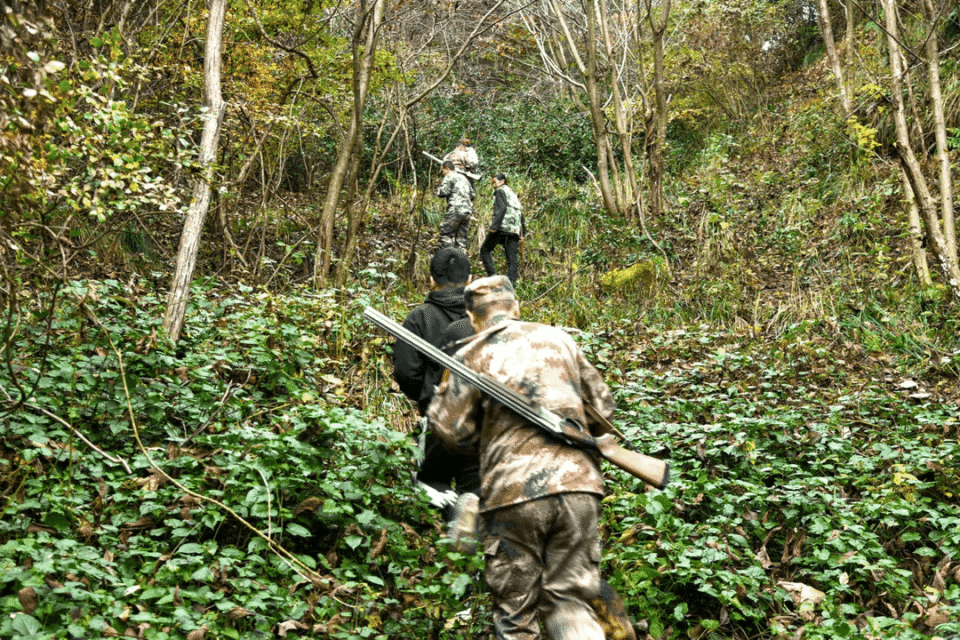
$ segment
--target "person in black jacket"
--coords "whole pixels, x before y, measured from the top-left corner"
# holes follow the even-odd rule
[[[464,287],[470,282],[470,264],[465,251],[452,247],[445,247],[437,251],[431,259],[430,270],[430,291],[425,301],[413,309],[403,321],[402,327],[438,347],[444,331],[451,322],[466,317],[464,302]],[[433,395],[433,387],[424,383],[429,361],[410,345],[398,340],[393,347],[394,378],[405,395],[417,403],[420,414],[424,415]]]
[[[445,332],[454,321],[466,318],[463,295],[464,287],[470,282],[470,262],[464,250],[453,247],[445,247],[437,251],[431,259],[430,292],[424,302],[412,310],[402,323],[403,327],[437,347],[443,347]],[[450,510],[459,493],[479,491],[479,462],[475,456],[463,456],[450,452],[426,429],[420,438],[421,458],[416,477],[428,494],[433,504],[443,509],[446,520],[451,516]],[[399,339],[393,346],[394,378],[405,395],[416,402],[421,416],[425,414],[441,376],[443,368]],[[473,334],[471,327],[465,335],[451,334],[450,341]],[[456,493],[451,487],[456,484]]]
[[[421,444],[423,457],[416,479],[440,492],[446,492],[455,485],[455,494],[473,493],[479,496],[480,488],[479,457],[451,451],[427,428]],[[448,355],[453,355],[459,347],[459,341],[475,334],[468,318],[464,317],[453,322],[445,329],[437,345]],[[432,392],[440,382],[444,367],[429,360],[424,383],[430,390],[432,400]],[[452,514],[445,504],[446,519],[450,521]],[[452,494],[447,494],[448,498],[454,498]]]

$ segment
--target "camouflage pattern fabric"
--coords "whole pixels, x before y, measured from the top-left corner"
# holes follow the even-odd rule
[[[456,212],[452,213],[448,211],[441,222],[439,229],[439,240],[440,248],[449,247],[455,247],[467,250],[468,237],[471,217],[469,212],[465,214]]]
[[[605,580],[601,580],[600,596],[590,602],[597,615],[601,627],[607,640],[637,640],[636,633],[628,617],[624,603],[618,594]]]
[[[541,620],[554,640],[602,640],[604,633],[592,604],[601,598],[599,569],[600,549],[598,533],[599,501],[604,492],[598,459],[584,450],[561,443],[447,372],[427,412],[431,429],[450,447],[468,452],[479,451],[481,466],[481,496],[482,542],[486,564],[485,576],[494,604],[494,628],[498,640],[538,640]],[[515,296],[511,283],[504,275],[478,279],[465,288],[465,304],[480,331],[454,354],[473,370],[490,375],[548,410],[577,421],[599,436],[601,428],[588,420],[583,407],[586,403],[608,418],[616,407],[609,389],[569,335],[551,326],[513,320]]]
[[[438,190],[437,196],[447,200],[447,213],[472,214],[475,191],[469,180],[461,174],[452,171],[444,177]]]
[[[506,209],[499,227],[499,231],[506,233],[520,235],[522,231],[522,206],[515,192],[508,185],[503,185],[497,190],[502,192],[506,200]]]
[[[602,477],[597,457],[583,450],[561,443],[453,376],[446,374],[427,412],[432,430],[449,446],[467,452],[479,450],[482,482],[482,512],[565,492],[586,492],[603,496]],[[481,332],[455,354],[471,369],[488,374],[550,411],[592,427],[584,412],[583,403],[588,402],[603,416],[609,418],[615,410],[615,401],[599,373],[586,359],[573,339],[562,330],[542,324],[507,320],[507,327],[493,326]],[[494,276],[502,281],[512,299],[512,288],[507,277]]]
[[[588,602],[594,610],[606,640],[636,640],[636,634],[628,615],[624,604],[619,595],[606,580],[601,577],[599,595]],[[460,496],[454,508],[453,517],[448,525],[448,537],[452,539],[454,549],[464,554],[473,554],[481,536],[478,497],[473,493],[465,493]]]
[[[440,248],[452,246],[466,250],[470,223],[473,207],[472,203],[475,196],[474,188],[466,177],[456,172],[450,172],[443,179],[437,193],[438,197],[447,199],[447,208],[439,230]]]
[[[473,146],[467,147],[459,145],[452,151],[443,157],[443,161],[452,161],[457,169],[464,170],[473,173],[477,170],[479,163],[478,155]]]
[[[484,527],[482,537],[486,566],[485,577],[494,604],[493,613],[495,635],[498,640],[538,640],[540,636],[539,621],[543,619],[552,640],[603,640],[604,632],[590,603],[600,598],[601,584],[599,571],[600,551],[598,532],[599,498],[591,493],[568,493],[547,497],[492,511],[483,515]]]

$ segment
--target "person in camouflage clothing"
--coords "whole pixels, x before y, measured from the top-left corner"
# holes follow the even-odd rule
[[[494,603],[494,626],[497,640],[534,640],[540,637],[539,620],[543,619],[552,640],[602,640],[605,636],[591,603],[600,598],[599,502],[604,493],[598,457],[586,451],[560,442],[450,374],[445,374],[427,411],[431,429],[450,447],[479,451],[481,470],[481,537],[486,563],[485,577]],[[610,390],[570,336],[562,330],[542,324],[518,321],[519,309],[511,283],[505,275],[478,279],[465,289],[465,308],[477,335],[455,353],[468,367],[497,379],[540,406],[588,427],[594,435],[601,435],[599,426],[588,420],[583,403],[589,403],[602,416],[610,418],[616,407]]]
[[[599,623],[604,632],[606,640],[636,640],[637,636],[624,604],[619,595],[601,575],[599,596],[589,602],[597,615]],[[479,525],[473,512],[469,514],[461,510],[461,499],[458,500],[450,527],[451,532],[450,537],[455,539],[454,547],[471,554],[479,535]],[[439,343],[444,351],[450,355],[472,338],[475,334],[468,317],[450,323],[444,333]],[[458,494],[468,490],[479,496],[480,491],[479,470],[479,459],[468,468],[476,470],[476,484],[458,481]],[[460,519],[470,517],[476,529],[466,532]],[[475,452],[466,456],[457,456],[450,454],[450,460],[478,456]],[[437,374],[433,379],[434,383],[440,383],[441,376]],[[437,464],[436,470],[443,469]],[[472,503],[471,508],[478,510]],[[436,435],[431,434],[436,441]]]
[[[451,161],[445,161],[441,168],[442,181],[436,196],[447,200],[447,208],[439,229],[440,247],[457,247],[466,250],[470,219],[473,211],[473,201],[475,197],[475,191],[469,180],[464,176],[456,171]]]
[[[480,248],[480,256],[487,276],[495,275],[496,271],[491,251],[499,245],[503,245],[507,264],[507,275],[515,286],[518,279],[519,259],[519,248],[524,239],[526,228],[521,204],[515,193],[507,184],[507,177],[503,174],[498,174],[491,179],[494,190],[494,198],[493,213],[487,236]]]
[[[460,139],[454,149],[443,158],[444,161],[450,160],[458,170],[472,173],[476,173],[479,167],[479,158],[476,150],[469,139],[465,137]]]

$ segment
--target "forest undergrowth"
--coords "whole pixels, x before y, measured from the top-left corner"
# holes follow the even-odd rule
[[[642,451],[670,458],[674,481],[660,492],[610,467],[602,515],[603,573],[620,593],[645,638],[946,638],[960,635],[960,407],[960,328],[942,287],[918,287],[912,275],[888,161],[841,143],[843,124],[824,119],[810,95],[785,96],[746,131],[672,122],[667,216],[646,225],[601,216],[595,187],[586,174],[554,175],[513,167],[511,183],[525,204],[529,228],[518,290],[524,318],[566,327],[602,371],[619,401],[616,424]],[[445,541],[440,516],[411,485],[415,408],[391,386],[390,340],[359,319],[367,305],[399,320],[424,297],[429,240],[441,213],[436,202],[410,209],[410,186],[395,182],[378,195],[349,286],[339,290],[306,288],[310,244],[283,237],[262,269],[213,277],[217,247],[206,247],[179,343],[163,339],[163,269],[132,251],[114,262],[92,254],[88,276],[52,285],[9,280],[0,356],[0,638],[259,638],[307,635],[345,639],[491,637],[489,603],[482,583],[482,557],[458,555]],[[510,132],[521,126],[492,108],[484,117]],[[480,184],[478,220],[489,216],[490,186]],[[304,196],[288,197],[299,215],[309,215]],[[489,163],[509,171],[510,148]],[[438,101],[437,118],[462,131]],[[574,131],[555,131],[557,150]]]
[[[137,284],[108,281],[71,284],[53,297],[35,296],[8,332],[0,381],[4,394],[2,453],[3,516],[0,520],[0,637],[35,638],[127,635],[144,638],[281,637],[291,633],[347,638],[489,636],[489,607],[480,578],[481,557],[465,557],[447,548],[439,516],[412,487],[411,407],[389,387],[389,341],[359,321],[361,308],[372,305],[399,319],[407,307],[402,298],[367,285],[339,293],[275,295],[251,288],[219,289],[210,280],[196,285],[185,337],[177,347],[158,338],[161,295]],[[942,382],[956,377],[957,354],[939,370],[916,375],[907,358],[858,358],[841,325],[828,320],[761,337],[747,327],[661,326],[637,315],[633,303],[612,301],[606,322],[570,329],[610,383],[620,404],[616,424],[642,450],[670,458],[675,473],[667,490],[652,490],[610,467],[603,511],[604,573],[626,601],[629,614],[650,637],[823,637],[921,638],[960,632],[959,410]],[[531,320],[552,311],[530,308]]]

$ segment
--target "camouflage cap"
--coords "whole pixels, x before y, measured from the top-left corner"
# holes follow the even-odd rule
[[[468,138],[464,137],[459,141],[461,145],[465,146],[472,146],[472,141]]]
[[[491,303],[501,302],[505,303],[516,301],[513,285],[507,276],[501,275],[495,275],[475,280],[464,289],[464,298],[466,309],[471,312]]]

